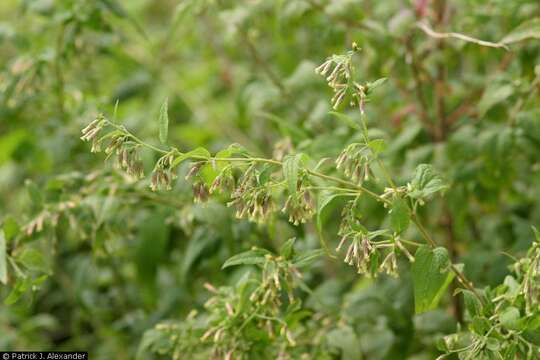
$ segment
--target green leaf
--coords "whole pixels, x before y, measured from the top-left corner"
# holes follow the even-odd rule
[[[360,342],[355,332],[351,327],[347,326],[343,326],[335,329],[329,332],[326,336],[326,340],[329,346],[339,349],[341,353],[341,360],[347,360],[362,359],[363,357],[361,350]]]
[[[385,140],[383,139],[373,139],[375,140],[371,140],[368,145],[375,155],[376,155],[382,152],[386,149],[387,145]]]
[[[370,94],[373,90],[382,85],[387,81],[387,78],[382,77],[384,78],[380,78],[372,82],[368,82],[367,85],[367,89],[366,94]]]
[[[325,254],[325,250],[321,249],[313,249],[315,250],[310,250],[306,252],[303,254],[295,256],[293,260],[293,264],[297,267],[301,268],[302,267],[311,265],[314,261]]]
[[[520,311],[515,307],[510,306],[503,311],[500,315],[499,320],[502,325],[508,329],[513,330],[522,330],[523,325],[523,321],[521,320]]]
[[[261,115],[275,123],[279,128],[280,133],[284,135],[288,136],[292,139],[299,142],[308,139],[312,137],[307,133],[300,127],[294,124],[293,122],[289,121],[270,113],[262,113]]]
[[[34,279],[30,277],[22,277],[18,278],[16,282],[14,287],[8,296],[4,301],[4,304],[9,306],[15,303],[29,290],[34,286],[38,286],[42,284],[48,277],[47,275],[43,275]]]
[[[440,247],[433,249],[427,246],[422,246],[417,251],[415,255],[415,261],[412,265],[411,271],[413,279],[415,306],[415,312],[420,313],[434,309],[437,305],[444,292],[453,279],[455,275],[450,269],[450,261],[448,251],[444,248]]]
[[[6,241],[3,230],[0,230],[0,282],[6,285],[8,280],[7,265]]]
[[[200,147],[197,148],[189,152],[179,155],[173,162],[171,167],[173,168],[179,165],[184,161],[194,157],[201,158],[209,159],[211,156],[210,152],[207,149]]]
[[[409,185],[409,191],[408,196],[414,199],[426,199],[431,195],[437,192],[447,189],[447,186],[439,175],[435,171],[431,165],[425,164],[421,164],[417,166],[415,171],[415,175],[413,179]]]
[[[32,204],[35,208],[39,208],[42,206],[43,202],[43,198],[42,193],[39,188],[32,180],[28,179],[25,181],[25,185],[31,200]]]
[[[493,106],[503,101],[509,97],[513,94],[514,90],[513,86],[509,84],[503,85],[495,83],[488,86],[479,103],[478,104],[478,111],[480,116],[484,116]]]
[[[196,263],[205,257],[203,256],[208,253],[218,242],[219,240],[215,234],[202,228],[195,231],[188,244],[182,259],[181,273],[184,280],[186,278]]]
[[[297,190],[299,171],[300,171],[300,167],[304,154],[299,153],[292,155],[288,155],[284,158],[283,163],[283,172],[284,178],[288,185],[289,194],[292,195],[296,194]]]
[[[230,258],[223,264],[222,269],[232,266],[239,265],[260,265],[264,264],[266,260],[265,256],[270,253],[269,251],[264,249],[256,248],[236,255]]]
[[[159,118],[159,138],[162,143],[165,144],[167,143],[169,126],[168,107],[168,99],[166,98],[162,104],[160,109]]]
[[[328,113],[332,115],[333,115],[339,120],[343,122],[350,127],[356,130],[362,130],[360,124],[352,119],[347,115],[342,113],[332,111]]]
[[[395,198],[392,203],[391,208],[389,212],[390,216],[390,223],[393,230],[398,234],[404,232],[408,227],[410,223],[409,207],[408,207],[407,203],[404,199],[400,198]]]
[[[460,290],[463,294],[465,307],[467,310],[471,318],[482,314],[482,305],[480,301],[475,295],[472,291],[463,289],[465,290]]]
[[[507,44],[513,43],[521,41],[532,38],[540,39],[540,18],[537,17],[526,21],[513,30],[507,35],[503,38],[501,42]]]
[[[50,273],[50,269],[46,260],[41,252],[34,248],[30,247],[25,247],[20,254],[17,255],[17,260],[30,270],[39,271],[46,273]]]
[[[279,253],[283,258],[287,260],[291,258],[294,254],[294,244],[296,240],[296,238],[291,238],[281,246]]]
[[[339,193],[331,193],[324,191],[319,194],[317,203],[316,222],[317,230],[319,234],[321,241],[322,245],[327,253],[330,254],[328,247],[324,238],[323,229],[323,225],[326,215],[328,209],[331,203],[333,203],[335,199],[346,195]]]

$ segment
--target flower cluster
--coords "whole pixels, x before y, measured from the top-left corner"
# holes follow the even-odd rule
[[[246,338],[242,336],[241,331],[246,325],[264,331],[270,339],[276,340],[280,338],[289,346],[296,346],[296,341],[291,330],[285,321],[281,319],[284,308],[290,309],[297,302],[292,291],[297,287],[295,280],[302,277],[300,272],[283,257],[269,253],[264,258],[261,272],[255,277],[251,276],[242,278],[238,284],[240,290],[227,287],[222,287],[218,289],[208,283],[204,286],[214,295],[204,304],[210,315],[207,322],[207,328],[200,339],[202,343],[212,343],[213,347],[212,354],[217,358],[232,359],[244,346],[247,350],[252,346]],[[289,301],[284,305],[283,300],[285,293]]]
[[[353,180],[361,183],[368,180],[373,174],[371,168],[371,164],[373,160],[372,151],[369,146],[359,143],[354,143],[347,146],[340,154],[336,161],[336,167],[344,172],[347,177],[351,177]]]
[[[358,219],[354,214],[356,205],[354,200],[349,202],[344,208],[342,214],[342,221],[338,234],[341,238],[336,250],[338,252],[344,247],[345,243],[349,244],[345,255],[344,262],[356,268],[359,274],[363,274],[376,277],[378,273],[385,273],[392,276],[398,277],[397,257],[400,252],[404,253],[412,263],[414,258],[402,243],[399,237],[389,234],[387,230],[368,231],[365,227],[361,225]]]
[[[130,137],[118,131],[111,132],[101,137],[98,136],[104,128],[109,125],[109,121],[105,119],[101,114],[86,127],[82,131],[82,135],[81,140],[86,141],[92,141],[92,147],[91,152],[98,152],[102,151],[102,146],[107,142],[104,152],[109,156],[116,152],[118,164],[127,174],[137,179],[144,177],[144,167],[140,155],[140,144],[130,140]]]
[[[175,158],[172,153],[168,153],[160,158],[157,162],[155,166],[152,174],[150,186],[153,192],[159,189],[164,190],[171,190],[172,188],[171,183],[172,185],[173,180],[177,178],[176,172],[174,170],[173,163]]]
[[[98,136],[102,129],[107,125],[107,121],[102,114],[99,114],[96,119],[92,121],[89,125],[82,129],[82,133],[81,140],[86,141],[92,141],[92,145],[91,152],[94,153],[101,151],[101,141]]]
[[[262,222],[268,219],[269,215],[274,211],[274,205],[268,184],[261,184],[260,177],[260,172],[252,163],[240,179],[238,185],[231,195],[231,200],[227,205],[236,207],[236,218],[247,218],[251,221],[258,222]]]
[[[288,214],[289,218],[289,222],[293,223],[295,225],[306,223],[310,219],[312,218],[315,212],[315,206],[313,198],[309,190],[302,188],[294,194],[289,195],[282,209],[282,212]]]
[[[349,96],[350,106],[358,105],[363,113],[365,100],[367,95],[367,87],[354,81],[354,67],[352,63],[353,55],[361,49],[353,42],[352,50],[342,55],[333,55],[315,69],[316,73],[325,77],[328,84],[334,91],[334,95],[331,101],[333,108],[337,109],[342,102]]]

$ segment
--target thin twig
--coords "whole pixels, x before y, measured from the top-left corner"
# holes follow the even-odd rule
[[[495,48],[502,48],[508,51],[509,49],[506,44],[498,42],[496,43],[478,39],[460,33],[452,32],[448,32],[442,33],[436,32],[432,29],[424,22],[417,22],[416,26],[429,36],[438,39],[443,39],[454,38],[471,43],[483,46]]]

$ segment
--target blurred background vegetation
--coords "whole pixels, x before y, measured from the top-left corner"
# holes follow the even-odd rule
[[[203,284],[234,286],[244,269],[220,270],[226,258],[255,245],[273,250],[295,235],[302,250],[320,246],[314,224],[296,227],[280,215],[264,226],[234,219],[233,211],[218,201],[194,205],[189,184],[180,176],[172,192],[151,192],[147,181],[135,182],[102,157],[91,155],[79,132],[101,111],[116,119],[149,143],[157,144],[159,104],[169,97],[170,142],[184,152],[202,145],[213,152],[237,142],[261,157],[297,149],[316,159],[335,156],[360,134],[331,112],[330,91],[313,70],[329,56],[347,51],[354,40],[362,50],[355,57],[360,77],[369,82],[385,76],[389,80],[374,92],[367,105],[370,132],[390,143],[384,155],[398,183],[405,184],[419,163],[430,163],[440,170],[452,188],[421,211],[436,241],[449,249],[454,260],[465,264],[466,274],[479,286],[499,284],[508,272],[507,266],[528,248],[533,237],[529,226],[540,224],[540,59],[540,3],[535,0],[414,0],[392,1],[350,0],[228,0],[1,0],[0,5],[0,214],[4,230],[7,274],[0,288],[0,349],[39,350],[89,350],[93,359],[151,358],[149,342],[140,346],[144,333],[165,319],[181,322],[194,309],[204,312],[202,305],[209,295]],[[361,277],[343,263],[327,257],[303,273],[312,292],[301,295],[308,314],[303,335],[312,341],[290,358],[403,359],[434,359],[438,337],[453,332],[463,313],[460,302],[447,296],[441,309],[415,316],[411,285],[406,267],[400,280],[384,277],[375,280]],[[493,42],[504,41],[508,49],[487,47],[453,38],[435,39],[417,26],[420,20],[439,33],[456,32]],[[365,225],[374,228],[388,222],[386,211],[368,199],[362,203]],[[335,249],[339,212],[338,206],[325,219],[325,235],[331,247]],[[147,172],[151,171],[157,155],[143,152]],[[419,236],[412,228],[407,235],[413,239]]]

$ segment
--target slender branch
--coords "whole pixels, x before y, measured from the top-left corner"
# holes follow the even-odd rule
[[[392,203],[389,200],[362,186],[353,182],[329,175],[324,174],[314,170],[306,169],[306,171],[309,175],[340,184],[348,187],[359,190],[359,193],[365,193],[375,199],[388,205]],[[210,161],[241,162],[248,162],[265,163],[277,166],[283,166],[283,162],[274,159],[245,157],[247,158],[223,158],[209,157],[194,155],[188,155],[188,158],[195,160]],[[148,144],[129,132],[126,128],[108,121],[108,124],[120,131],[126,136],[128,136],[134,141],[141,145],[149,148],[161,154],[169,154],[177,152],[180,154],[177,149],[166,150],[160,149],[152,145]],[[412,213],[411,218],[428,244],[433,248],[437,247],[436,243],[432,238],[418,219],[415,213]],[[472,285],[459,270],[452,263],[451,269],[457,276],[462,284],[476,295],[481,302],[483,300]]]
[[[474,43],[478,45],[495,48],[502,48],[506,50],[510,50],[509,49],[506,44],[499,42],[495,43],[474,38],[470,36],[459,33],[453,32],[446,32],[442,33],[436,32],[430,28],[428,24],[424,22],[416,22],[416,27],[420,29],[429,36],[438,39],[443,39],[454,38],[462,40],[470,43]]]

